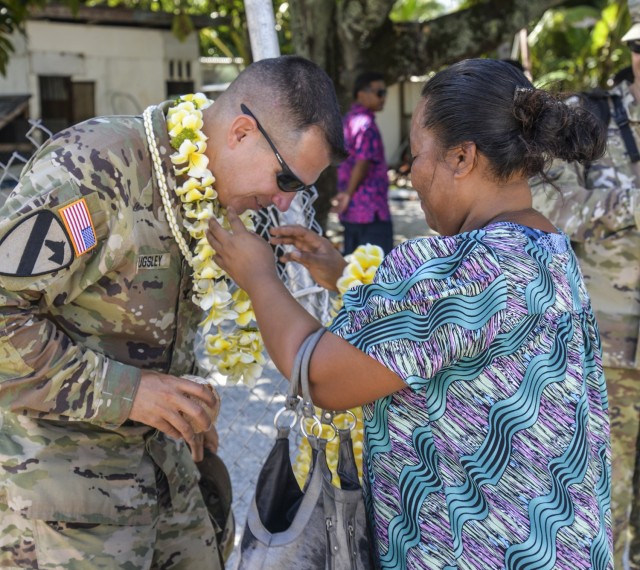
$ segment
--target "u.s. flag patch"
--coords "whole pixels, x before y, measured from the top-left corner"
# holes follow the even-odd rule
[[[76,256],[80,256],[90,250],[97,245],[96,236],[92,221],[85,199],[82,198],[60,209],[59,213],[71,238],[72,244],[74,248]]]

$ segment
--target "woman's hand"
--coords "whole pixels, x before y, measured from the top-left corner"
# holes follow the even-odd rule
[[[271,237],[271,243],[279,245],[292,245],[298,249],[284,254],[279,260],[285,262],[298,262],[308,269],[313,279],[320,285],[329,290],[337,291],[336,283],[342,274],[346,263],[343,257],[327,239],[302,226],[290,225],[270,229]]]
[[[228,231],[222,228],[215,218],[211,218],[206,236],[211,246],[215,251],[214,260],[234,281],[239,287],[250,294],[251,285],[259,284],[263,278],[277,277],[275,260],[273,251],[270,245],[259,236],[247,230],[235,211],[229,208],[227,214],[231,230]]]

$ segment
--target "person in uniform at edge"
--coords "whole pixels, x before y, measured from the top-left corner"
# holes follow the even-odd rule
[[[339,219],[344,228],[343,255],[351,254],[359,245],[370,243],[380,246],[387,254],[393,246],[393,231],[388,198],[389,181],[382,137],[375,119],[375,113],[382,111],[386,100],[387,92],[383,74],[375,72],[364,72],[356,77],[354,85],[354,103],[343,119],[345,143],[350,156],[338,166],[338,193],[334,200],[333,210],[339,214]]]
[[[640,568],[640,438],[640,346],[638,342],[640,325],[640,162],[632,162],[621,129],[616,122],[613,99],[609,97],[610,114],[607,139],[607,151],[604,157],[587,165],[555,161],[546,174],[560,194],[540,177],[532,182],[534,206],[570,237],[592,301],[602,339],[603,359],[611,419],[612,469],[612,514],[615,568]],[[631,52],[633,75],[632,81],[623,81],[611,90],[611,95],[618,98],[628,120],[628,134],[640,148],[640,23],[635,23],[623,38]]]
[[[204,408],[217,406],[216,397],[205,387],[180,377],[195,370],[192,345],[202,314],[192,301],[190,272],[166,220],[142,116],[96,118],[64,130],[47,142],[25,166],[18,185],[0,212],[0,547],[0,567],[37,568],[221,569],[214,530],[198,487],[198,465],[205,447],[215,451],[218,439]],[[206,152],[221,205],[239,212],[271,206],[286,211],[297,192],[314,183],[324,168],[345,156],[340,110],[331,80],[318,66],[302,58],[291,56],[262,60],[247,67],[215,103],[203,111],[203,132],[208,138]],[[173,190],[176,184],[165,117],[171,101],[152,109],[152,128],[168,187]],[[180,201],[171,190],[174,211],[181,225]]]
[[[379,568],[391,570],[602,569],[611,569],[609,422],[597,324],[569,239],[531,206],[530,177],[543,172],[548,157],[587,161],[601,157],[606,139],[596,119],[581,108],[569,108],[555,95],[536,88],[514,66],[487,58],[461,61],[434,75],[425,85],[411,123],[412,181],[429,226],[441,235],[404,241],[383,258],[372,284],[356,286],[342,295],[344,304],[317,345],[310,361],[309,385],[313,402],[323,409],[342,410],[363,404],[365,434],[363,487]],[[219,263],[250,296],[266,347],[283,375],[289,376],[298,348],[308,335],[323,327],[280,284],[268,244],[248,231],[230,211],[230,232],[211,219],[207,236]],[[334,291],[346,263],[328,240],[301,226],[272,228],[273,243],[296,246],[282,258],[305,264],[318,283]]]

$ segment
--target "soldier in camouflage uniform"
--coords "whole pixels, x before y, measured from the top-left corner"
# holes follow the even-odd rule
[[[96,118],[62,131],[45,144],[24,168],[19,184],[0,211],[0,568],[54,569],[221,569],[214,528],[198,485],[201,476],[195,463],[203,458],[203,446],[215,450],[218,441],[203,406],[217,406],[215,398],[205,387],[179,377],[194,372],[193,340],[201,314],[191,300],[191,272],[169,228],[154,175],[142,116]],[[251,64],[205,114],[203,132],[208,138],[207,154],[221,204],[240,211],[272,204],[285,211],[296,194],[280,189],[282,171],[303,185],[314,183],[326,166],[343,152],[341,116],[331,81],[319,67],[301,58],[284,56]],[[165,116],[169,103],[152,109],[153,133],[169,189],[176,188]],[[284,155],[275,155],[253,117],[239,110],[242,102],[260,119]],[[180,203],[176,198],[174,210],[180,222]]]
[[[639,343],[640,311],[640,162],[632,163],[619,127],[614,118],[613,102],[609,101],[611,112],[608,128],[608,150],[603,158],[584,169],[579,164],[553,163],[548,175],[561,193],[537,181],[533,184],[534,206],[571,237],[592,302],[601,334],[604,369],[608,387],[612,448],[612,518],[614,538],[614,562],[616,568],[640,568],[640,522],[632,505],[640,505],[638,483],[634,483],[634,471],[637,479],[640,419],[640,347]],[[640,144],[640,24],[636,24],[623,38],[632,50],[632,63],[635,79],[633,83],[622,82],[610,92],[619,96],[628,117],[635,141]]]

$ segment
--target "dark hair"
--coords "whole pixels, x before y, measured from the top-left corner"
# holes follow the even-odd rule
[[[353,98],[355,99],[360,91],[362,91],[369,87],[372,82],[377,81],[384,81],[385,77],[382,73],[374,71],[366,71],[368,72],[363,72],[356,76],[353,89]]]
[[[518,60],[510,58],[505,58],[500,60],[502,61],[509,64],[513,66],[523,73],[525,72],[525,69],[521,62]]]
[[[244,102],[261,111],[259,117],[261,121],[283,131],[303,132],[314,125],[321,129],[329,146],[334,161],[342,161],[348,154],[345,149],[341,113],[333,82],[324,70],[310,60],[297,56],[281,56],[274,58],[262,59],[251,64],[235,79],[225,93],[236,99],[236,103]]]
[[[595,117],[582,107],[565,105],[566,94],[555,95],[534,87],[516,67],[502,61],[487,59],[469,59],[457,63],[436,74],[423,88],[423,126],[433,131],[442,150],[446,151],[464,142],[471,141],[488,160],[492,171],[498,180],[505,181],[517,173],[529,178],[537,174],[545,177],[544,171],[550,159],[557,158],[587,162],[600,158],[605,150],[606,136]]]

